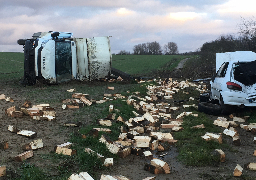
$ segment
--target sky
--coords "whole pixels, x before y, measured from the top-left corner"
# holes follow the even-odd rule
[[[71,0],[0,0],[0,52],[22,52],[24,48],[16,43],[18,39],[27,39],[32,37],[33,33],[38,32],[58,31],[63,32],[72,32],[74,37],[80,38],[102,36],[112,36],[110,39],[112,53],[117,53],[123,50],[133,53],[133,47],[136,45],[149,42],[158,42],[162,47],[169,42],[175,42],[180,53],[195,51],[205,43],[215,40],[222,35],[237,35],[239,31],[239,26],[242,22],[241,17],[248,20],[253,18],[256,13],[256,0]]]

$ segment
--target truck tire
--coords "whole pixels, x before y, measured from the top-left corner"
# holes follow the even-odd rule
[[[17,40],[17,43],[20,45],[25,45],[26,39],[21,39]]]
[[[221,106],[217,104],[215,104],[208,102],[200,102],[198,105],[198,111],[203,112],[210,115],[214,115],[216,116],[221,114]]]

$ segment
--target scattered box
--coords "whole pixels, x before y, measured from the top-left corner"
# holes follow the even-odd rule
[[[71,147],[72,143],[68,142],[60,145],[57,145],[55,148],[55,152],[58,154],[68,155],[70,156],[76,154],[76,150],[70,149],[69,148]]]
[[[157,159],[155,158],[151,160],[151,165],[155,166],[157,169],[162,170],[164,170],[162,171],[166,174],[170,174],[170,168],[168,164],[164,161],[159,159]]]
[[[22,153],[18,155],[14,158],[15,160],[16,161],[21,162],[29,158],[33,157],[33,151],[31,150],[32,151],[27,151]]]
[[[86,172],[81,172],[78,174],[73,174],[67,179],[70,180],[95,180]]]
[[[37,133],[32,131],[26,130],[22,130],[16,133],[19,135],[25,136],[31,138],[35,138],[37,135]]]
[[[220,149],[215,149],[215,151],[217,151],[219,153],[220,157],[220,162],[225,162],[225,153]]]
[[[208,131],[204,136],[200,136],[207,141],[212,140],[214,140],[220,143],[221,145],[222,143],[222,138],[221,134],[208,133]]]
[[[134,145],[135,147],[144,148],[149,147],[149,142],[151,141],[151,137],[147,136],[134,136],[134,138],[133,138],[135,141]]]
[[[104,162],[104,166],[109,167],[109,166],[113,166],[113,158],[106,158]]]
[[[0,166],[0,177],[1,177],[6,175],[6,166]]]
[[[234,170],[233,175],[236,177],[240,177],[242,174],[243,169],[238,163]]]
[[[36,140],[35,140],[28,144],[23,145],[22,148],[22,149],[27,151],[28,150],[34,150],[39,149],[43,147],[43,144],[42,139],[38,139]]]

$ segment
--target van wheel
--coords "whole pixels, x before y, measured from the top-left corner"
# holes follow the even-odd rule
[[[209,102],[200,102],[198,105],[198,111],[203,112],[207,114],[213,115],[217,116],[217,115],[221,114],[221,109],[220,105],[211,103]]]
[[[230,105],[224,104],[222,97],[221,95],[220,99],[221,113],[221,114],[228,115],[232,112],[232,109]]]
[[[210,98],[210,94],[208,93],[202,93],[204,94],[200,94],[200,102],[208,102]]]

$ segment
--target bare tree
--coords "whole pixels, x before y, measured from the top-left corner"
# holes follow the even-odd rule
[[[141,55],[157,55],[162,54],[162,52],[161,47],[159,43],[155,41],[156,42],[151,42],[139,44],[134,46],[134,49],[133,47],[134,54]]]
[[[239,31],[240,35],[244,36],[250,39],[256,36],[256,19],[254,17],[248,20],[245,19],[241,17],[242,24],[241,22],[239,25],[239,29],[240,29]]]
[[[155,55],[159,55],[163,53],[162,52],[161,47],[159,43],[155,41],[155,42],[148,43],[148,46],[149,54]]]
[[[167,55],[176,54],[180,53],[178,51],[178,47],[176,43],[174,42],[168,42],[168,44],[164,45],[164,53]]]
[[[251,17],[253,18],[247,20],[241,17],[242,23],[239,24],[239,34],[241,35],[240,40],[241,45],[244,47],[246,47],[246,50],[250,50],[255,52],[256,50],[256,21],[255,17]]]
[[[123,50],[122,50],[117,54],[120,55],[130,55],[130,52]]]

